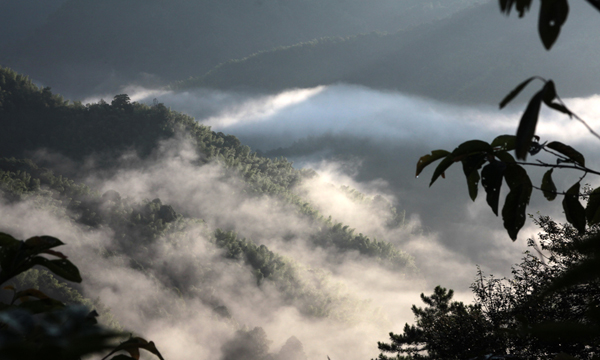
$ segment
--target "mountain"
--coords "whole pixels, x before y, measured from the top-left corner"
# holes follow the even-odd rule
[[[80,99],[95,92],[112,91],[129,84],[155,85],[201,75],[223,62],[280,46],[287,46],[321,37],[347,36],[374,31],[394,31],[446,16],[478,0],[419,1],[415,0],[258,0],[251,1],[235,0],[171,0],[138,0],[118,1],[68,0],[43,23],[36,27],[30,26],[26,37],[19,36],[6,42],[12,44],[0,49],[0,63],[26,73],[41,83],[50,84],[67,94]]]
[[[526,78],[535,75],[555,79],[560,96],[583,96],[596,93],[600,75],[600,68],[596,59],[600,52],[600,46],[594,36],[600,29],[595,13],[585,4],[573,4],[570,17],[577,20],[568,21],[550,55],[543,49],[535,29],[534,10],[523,19],[501,17],[495,1],[469,8],[450,17],[424,25],[390,34],[373,33],[343,38],[327,38],[257,53],[251,56],[227,62],[215,68],[202,77],[188,80],[174,85],[175,89],[206,87],[222,89],[250,88],[274,91],[290,88],[300,88],[339,83],[359,84],[374,88],[391,89],[445,101],[464,103],[497,103],[513,88]]]
[[[21,238],[30,232],[50,234],[66,242],[65,251],[80,269],[85,286],[65,283],[45,270],[36,269],[16,279],[18,288],[34,287],[66,303],[77,303],[98,309],[102,323],[114,328],[147,333],[174,321],[182,326],[192,318],[221,333],[218,337],[190,331],[194,341],[224,355],[245,349],[236,338],[251,336],[249,347],[270,342],[259,324],[268,323],[291,309],[312,326],[328,323],[349,326],[365,322],[387,324],[385,318],[364,299],[345,289],[339,278],[346,263],[399,279],[415,276],[416,270],[412,257],[384,238],[376,239],[359,233],[306,200],[316,174],[313,170],[296,170],[285,158],[271,159],[258,155],[233,136],[215,132],[191,118],[157,103],[151,106],[131,102],[126,94],[116,95],[110,104],[103,101],[93,104],[72,103],[44,88],[37,87],[28,77],[0,67],[0,116],[4,125],[0,137],[0,231]],[[347,187],[327,186],[326,191],[344,198],[346,209],[358,208],[381,233],[405,234],[403,216],[382,196],[369,196]],[[288,340],[296,353],[303,349],[299,340]]]

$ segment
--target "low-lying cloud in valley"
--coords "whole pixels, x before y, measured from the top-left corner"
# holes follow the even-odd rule
[[[366,87],[342,85],[293,90],[277,94],[258,95],[201,90],[197,92],[169,93],[163,95],[157,100],[194,116],[201,123],[212,126],[213,130],[236,135],[244,143],[271,156],[284,156],[294,162],[296,167],[314,168],[324,178],[339,186],[348,185],[368,194],[381,194],[392,202],[400,212],[404,211],[411,227],[418,225],[429,240],[413,241],[414,236],[395,234],[388,239],[417,257],[417,264],[431,281],[430,285],[441,284],[466,291],[477,263],[486,271],[499,275],[508,275],[512,264],[516,263],[525,249],[525,239],[537,233],[537,228],[528,221],[516,243],[511,242],[502,226],[502,219],[495,217],[485,202],[483,188],[475,204],[469,200],[463,172],[458,165],[449,170],[445,179],[440,179],[429,189],[430,168],[415,180],[414,173],[417,159],[435,149],[452,149],[462,142],[473,139],[489,141],[499,134],[514,134],[525,103],[512,105],[502,111],[490,106],[470,107],[448,104],[394,92],[373,90]],[[596,142],[583,125],[559,113],[542,109],[537,133],[546,141],[558,140],[575,147],[585,154],[592,153]],[[592,128],[600,129],[599,101],[596,96],[585,99],[566,99],[566,105],[588,122]],[[549,206],[539,192],[535,192],[528,212],[547,214],[564,221],[564,216],[552,202]],[[577,179],[567,170],[563,179],[559,172],[554,176],[558,186],[569,186]],[[533,183],[541,181],[541,170],[531,168]],[[333,204],[324,213],[335,213],[337,207]],[[319,204],[319,195],[313,194],[312,200]]]
[[[188,113],[214,130],[236,135],[243,143],[270,156],[285,156],[298,166],[314,169],[318,175],[305,180],[293,190],[323,215],[373,239],[388,241],[413,257],[418,270],[393,268],[355,252],[314,246],[310,239],[318,230],[293,204],[271,196],[248,195],[243,180],[217,162],[203,163],[203,156],[182,136],[163,141],[151,156],[141,160],[135,153],[124,153],[120,163],[110,172],[94,168],[92,161],[84,182],[105,195],[115,191],[132,203],[147,203],[156,198],[187,218],[202,219],[188,222],[177,236],[160,238],[130,250],[119,231],[87,227],[69,220],[68,213],[41,210],[36,198],[14,203],[0,203],[0,229],[20,238],[48,233],[65,241],[64,251],[82,271],[84,295],[100,299],[123,327],[156,342],[165,359],[197,359],[222,358],[237,330],[261,327],[272,342],[270,352],[276,354],[292,335],[301,341],[308,359],[364,360],[378,356],[377,341],[386,341],[390,331],[401,332],[405,322],[412,322],[411,304],[420,304],[419,293],[429,294],[437,284],[456,289],[458,300],[471,301],[469,286],[475,276],[477,264],[488,274],[508,275],[526,247],[525,239],[538,231],[530,222],[514,244],[504,231],[501,219],[494,216],[484,200],[483,189],[474,203],[469,200],[463,173],[457,165],[429,189],[430,168],[416,180],[414,174],[417,158],[437,148],[451,149],[467,139],[492,140],[497,134],[514,133],[520,113],[516,106],[500,112],[490,107],[468,108],[390,92],[383,92],[355,86],[340,85],[263,95],[205,90],[181,93],[136,89],[130,98],[151,104],[156,100],[177,111]],[[261,282],[247,263],[222,258],[225,251],[209,240],[211,229],[229,230],[284,257],[289,277]],[[590,154],[596,144],[583,125],[543,110],[539,131],[542,140],[560,140]],[[600,108],[597,96],[587,99],[566,100],[566,105],[598,129]],[[548,205],[539,193],[533,196],[530,212],[541,211],[564,221],[555,203]],[[104,211],[117,211],[120,204],[110,196],[102,198]],[[314,314],[315,304],[329,313]],[[535,170],[532,177],[538,183],[541,175]],[[564,186],[573,180],[556,181]]]

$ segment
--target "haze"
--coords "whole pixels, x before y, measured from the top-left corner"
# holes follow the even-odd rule
[[[80,104],[111,103],[115,95],[127,93],[131,101],[184,113],[214,131],[235,136],[259,156],[292,161],[294,168],[317,172],[283,189],[260,191],[227,160],[198,151],[193,136],[181,131],[160,140],[144,153],[125,139],[117,154],[89,149],[89,153],[73,156],[57,148],[26,143],[5,156],[25,157],[97,192],[98,217],[107,219],[136,208],[170,206],[183,225],[150,241],[131,228],[88,224],[67,205],[67,200],[41,192],[17,198],[0,188],[0,230],[21,239],[42,234],[60,237],[67,245],[62,249],[85,275],[80,292],[103,310],[101,320],[154,341],[166,359],[232,359],[247,356],[236,352],[236,336],[262,328],[270,357],[279,360],[369,360],[378,356],[377,343],[412,322],[411,304],[420,305],[419,293],[429,294],[437,284],[456,290],[456,299],[471,302],[470,286],[479,267],[487,274],[507,277],[538,230],[530,220],[513,243],[481,195],[472,203],[461,169],[454,167],[430,188],[431,168],[415,179],[416,160],[436,149],[450,150],[470,138],[490,141],[499,134],[514,134],[525,103],[534,90],[526,90],[512,105],[499,112],[497,103],[519,82],[532,75],[553,77],[567,106],[596,129],[600,129],[600,103],[595,91],[600,80],[597,59],[600,49],[594,35],[600,22],[586,13],[585,4],[573,4],[572,14],[582,20],[569,22],[552,55],[543,50],[535,32],[535,10],[523,19],[501,17],[495,1],[473,0],[418,1],[408,0],[258,0],[44,1],[0,2],[0,65],[28,76],[37,84]],[[339,223],[367,237],[390,243],[397,252],[394,263],[340,246],[325,246],[319,242],[325,228]],[[269,250],[287,269],[270,278],[230,253],[215,240],[217,228]],[[560,140],[587,154],[593,153],[597,142],[581,124],[544,109],[538,131],[543,140]],[[564,215],[535,192],[529,210],[564,221]],[[573,183],[567,173],[556,185]],[[539,184],[542,174],[534,170],[531,177]],[[319,214],[308,216],[303,203]],[[297,341],[302,344],[302,351],[290,350]],[[600,166],[588,157],[591,169]]]

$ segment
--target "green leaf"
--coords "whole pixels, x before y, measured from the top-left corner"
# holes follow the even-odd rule
[[[585,211],[583,207],[579,201],[579,197],[580,183],[578,182],[567,191],[562,203],[565,214],[568,222],[572,224],[577,230],[581,232],[585,232],[586,220],[586,216]]]
[[[492,148],[500,148],[500,150],[509,151],[514,150],[516,146],[516,136],[514,135],[500,135],[493,140],[491,144]]]
[[[585,211],[587,221],[590,226],[596,224],[600,222],[600,186],[591,192],[588,201]]]
[[[507,95],[505,97],[500,103],[499,106],[501,110],[504,107],[518,95],[529,83],[537,77],[533,76],[520,84]]]
[[[481,176],[482,184],[487,194],[486,201],[496,216],[498,215],[498,207],[500,191],[502,183],[503,175],[506,168],[506,164],[496,161],[491,162],[482,169]]]
[[[518,128],[516,138],[516,155],[518,159],[525,160],[530,149],[532,140],[534,136],[537,123],[543,95],[543,90],[541,90],[533,96],[521,118]]]
[[[569,8],[567,0],[541,0],[541,4],[538,25],[538,29],[541,40],[544,46],[549,51],[558,37],[562,26],[566,20],[569,12]]]
[[[570,159],[584,167],[585,165],[585,159],[583,155],[579,152],[570,146],[557,141],[553,141],[546,145],[545,146],[562,154],[566,156]]]
[[[416,177],[417,176],[418,177],[421,172],[422,172],[424,168],[433,162],[442,158],[445,157],[451,153],[445,150],[434,150],[431,154],[425,155],[421,157],[417,163]]]
[[[552,179],[552,175],[553,169],[549,169],[544,175],[542,180],[541,189],[542,190],[544,195],[547,200],[551,201],[555,199],[557,194],[557,189]]]
[[[32,258],[32,264],[37,265],[44,266],[57,275],[69,281],[77,282],[78,283],[82,281],[78,268],[68,260],[64,259],[60,259],[50,260],[39,256]]]
[[[526,219],[526,209],[529,202],[533,187],[530,179],[525,169],[520,166],[515,164],[511,164],[507,168],[504,173],[505,180],[510,189],[509,193],[506,198],[502,211],[504,226],[512,240],[516,241],[519,230],[524,226]]]

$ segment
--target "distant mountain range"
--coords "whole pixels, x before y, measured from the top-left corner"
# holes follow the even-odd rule
[[[451,17],[391,34],[372,33],[344,38],[325,38],[259,53],[242,59],[229,61],[215,68],[203,76],[174,84],[175,89],[206,87],[223,89],[238,88],[255,88],[271,91],[297,87],[312,87],[325,84],[344,83],[358,84],[376,88],[391,89],[447,101],[465,103],[489,102],[496,103],[521,81],[533,75],[555,79],[561,96],[583,96],[597,93],[600,80],[600,43],[596,40],[600,29],[600,16],[586,4],[574,4],[568,21],[557,43],[550,52],[544,51],[537,34],[535,9],[520,20],[515,13],[508,19],[500,14],[496,2],[489,2],[460,12]]]
[[[120,86],[132,83],[154,86],[203,74],[219,64],[232,59],[243,58],[254,53],[323,37],[348,36],[375,31],[395,31],[446,16],[480,0],[447,0],[443,1],[397,0],[227,0],[222,1],[202,0],[126,0],[55,0],[41,11],[34,6],[22,7],[2,5],[5,18],[22,18],[27,25],[27,32],[14,21],[12,31],[4,32],[4,39],[0,44],[0,64],[28,74],[41,83],[52,85],[71,98],[80,98],[98,91],[114,92]],[[31,16],[25,11],[29,8]]]

